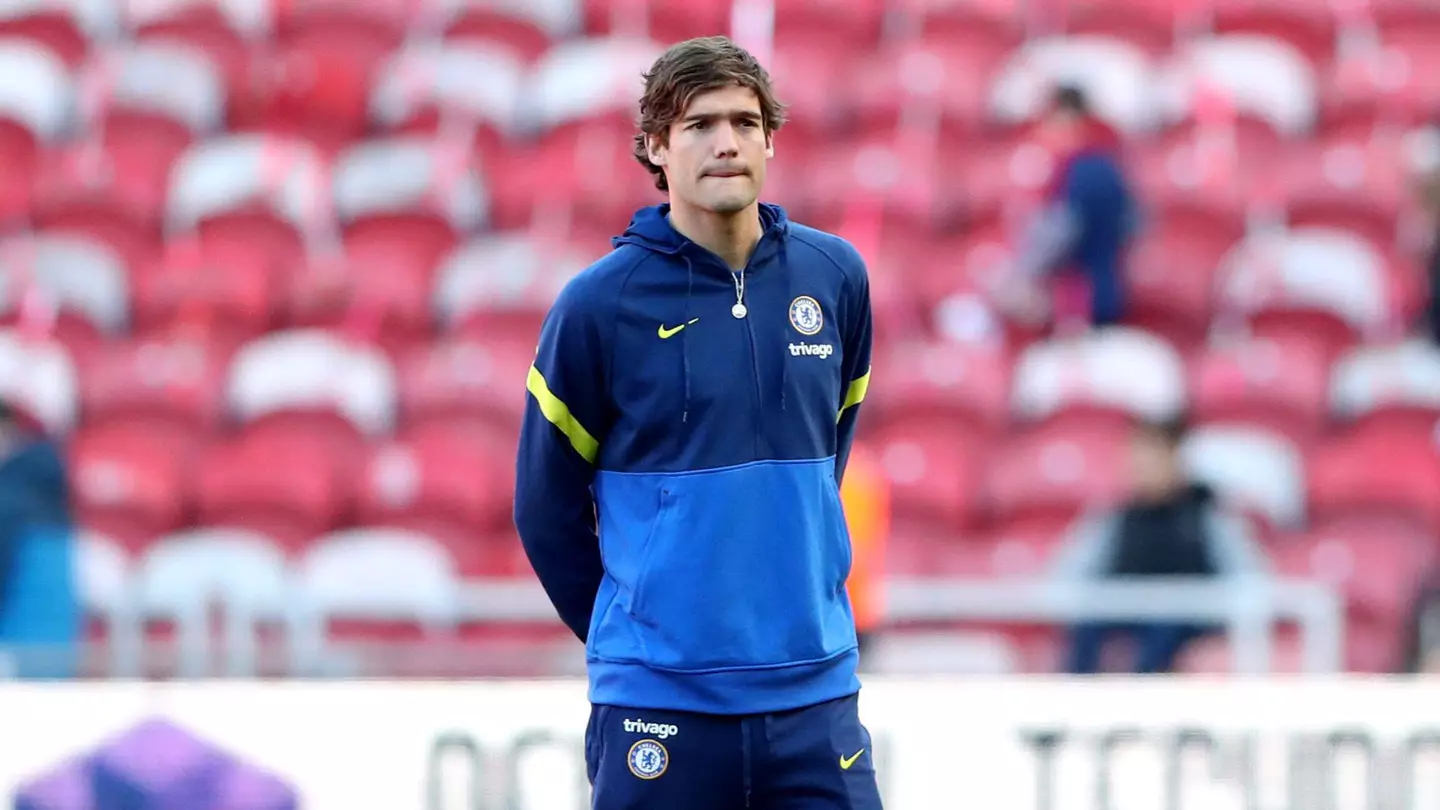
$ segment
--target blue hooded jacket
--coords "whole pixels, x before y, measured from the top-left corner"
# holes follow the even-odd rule
[[[575,277],[560,293],[542,328],[519,445],[514,517],[526,553],[562,620],[586,643],[592,703],[729,715],[781,711],[853,694],[858,690],[855,624],[845,589],[852,555],[838,488],[868,382],[872,339],[868,278],[860,254],[842,239],[792,222],[779,206],[761,205],[763,234],[743,274],[746,317],[736,319],[737,277],[719,257],[673,230],[665,204],[639,210],[611,253]]]
[[[81,635],[82,612],[74,574],[74,533],[66,468],[62,448],[47,439],[27,439],[12,453],[0,460],[0,648],[20,652],[20,676],[67,677],[73,670],[71,658]]]

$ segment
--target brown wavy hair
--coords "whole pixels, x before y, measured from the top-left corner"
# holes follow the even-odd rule
[[[691,39],[674,45],[658,58],[644,76],[645,88],[639,103],[638,132],[634,139],[633,156],[654,176],[656,188],[663,192],[669,190],[663,168],[649,161],[647,137],[658,137],[663,144],[668,138],[669,128],[684,112],[696,95],[730,86],[740,86],[752,90],[759,100],[763,127],[767,138],[779,129],[786,120],[786,106],[777,99],[769,74],[754,56],[724,35]]]

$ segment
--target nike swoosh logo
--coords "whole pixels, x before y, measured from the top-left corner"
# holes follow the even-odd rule
[[[848,770],[858,759],[863,753],[864,753],[864,749],[859,750],[855,754],[848,758],[842,756],[840,759],[840,766],[842,770]]]
[[[695,318],[686,323],[672,328],[668,328],[661,324],[658,330],[658,336],[662,339],[668,339],[686,328],[686,326],[696,323],[700,318]]]

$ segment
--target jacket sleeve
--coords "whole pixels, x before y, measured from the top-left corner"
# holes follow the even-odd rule
[[[583,641],[587,639],[593,606],[603,573],[598,540],[596,506],[592,489],[600,445],[608,425],[606,374],[607,355],[601,333],[601,321],[591,309],[595,303],[573,283],[558,296],[542,327],[536,358],[526,380],[527,400],[517,451],[514,520],[525,553],[561,620]]]
[[[1060,549],[1055,553],[1049,566],[1049,578],[1052,582],[1062,584],[1077,584],[1090,581],[1102,576],[1113,555],[1116,529],[1116,515],[1112,513],[1093,513],[1081,517],[1072,525]]]
[[[842,384],[843,396],[837,417],[836,470],[837,483],[842,481],[850,450],[854,440],[860,406],[866,395],[870,383],[873,336],[873,319],[868,275],[863,261],[857,252],[854,257],[856,271],[852,277],[850,295],[847,304],[842,364]]]
[[[1254,539],[1248,525],[1244,519],[1217,509],[1212,509],[1207,515],[1207,528],[1218,571],[1221,576],[1262,578],[1271,575],[1270,566],[1264,552]]]

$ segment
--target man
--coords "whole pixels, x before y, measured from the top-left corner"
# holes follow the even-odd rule
[[[1124,315],[1125,258],[1136,226],[1135,205],[1120,163],[1119,140],[1114,130],[1093,114],[1083,90],[1065,86],[1056,90],[1050,106],[1039,127],[1038,138],[1057,159],[1041,212],[1019,257],[1023,277],[1053,276],[1054,314],[1058,320],[1076,316],[1097,327],[1118,323]]]
[[[574,278],[557,298],[542,329],[518,451],[515,520],[529,559],[561,618],[586,645],[592,711],[586,738],[594,808],[834,810],[880,808],[868,732],[858,719],[857,634],[845,587],[852,554],[838,491],[869,376],[871,323],[867,270],[853,246],[837,237],[789,221],[781,208],[757,202],[783,114],[766,72],[752,56],[725,38],[702,38],[674,45],[646,73],[635,155],[670,201],[638,211],[610,254]]]
[[[1178,422],[1138,424],[1132,440],[1131,454],[1136,491],[1131,501],[1119,511],[1082,520],[1069,544],[1056,558],[1054,573],[1059,581],[1074,583],[1111,578],[1134,578],[1163,576],[1220,577],[1257,581],[1266,574],[1266,563],[1243,521],[1220,510],[1209,487],[1189,481],[1179,451],[1185,428]],[[1105,644],[1113,636],[1129,636],[1138,648],[1133,670],[1139,673],[1170,672],[1183,648],[1209,629],[1194,623],[1158,622],[1085,624],[1073,629],[1067,670],[1074,675],[1098,673]]]
[[[0,400],[0,656],[8,675],[41,678],[67,677],[73,674],[80,635],[81,613],[73,575],[74,544],[67,472],[60,448],[39,431],[27,428],[19,411]]]

